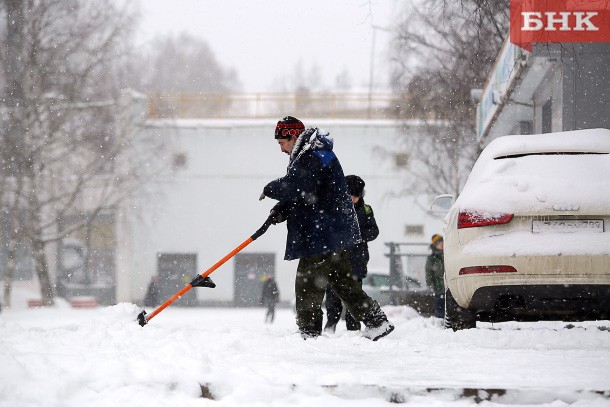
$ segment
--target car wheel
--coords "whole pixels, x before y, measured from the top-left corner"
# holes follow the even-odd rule
[[[453,331],[476,328],[476,319],[474,315],[470,310],[460,307],[457,303],[449,290],[447,290],[445,297],[445,309],[444,326],[448,329],[453,329]]]

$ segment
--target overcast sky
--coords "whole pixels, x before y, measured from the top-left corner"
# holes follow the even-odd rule
[[[314,66],[319,66],[324,86],[333,87],[336,76],[345,69],[350,73],[352,86],[367,89],[369,80],[371,49],[373,30],[370,25],[386,27],[393,23],[393,16],[399,9],[399,0],[221,0],[143,0],[140,44],[160,34],[189,32],[206,40],[223,66],[235,69],[245,92],[268,91],[279,82],[294,77],[296,63],[302,63],[304,73],[308,74]],[[382,30],[377,30],[374,72],[376,89],[387,84],[388,73],[387,54],[390,35]]]

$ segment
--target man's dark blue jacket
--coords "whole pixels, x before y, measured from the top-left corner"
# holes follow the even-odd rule
[[[285,259],[290,260],[328,253],[350,248],[361,241],[357,218],[348,191],[342,167],[332,149],[334,144],[327,134],[316,128],[309,128],[299,136],[291,154],[287,174],[283,177],[269,183],[264,188],[263,194],[280,202],[272,210],[279,211],[287,221],[287,238]]]

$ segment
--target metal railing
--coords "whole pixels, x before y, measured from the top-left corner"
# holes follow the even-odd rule
[[[405,100],[404,95],[388,93],[319,93],[298,92],[294,93],[156,93],[148,95],[148,117],[153,119],[166,118],[178,119],[185,118],[216,118],[220,119],[235,118],[241,119],[248,118],[276,118],[280,115],[289,114],[299,117],[318,118],[375,119],[397,119],[401,110],[400,105]]]
[[[415,242],[385,242],[385,245],[388,246],[389,252],[384,255],[389,258],[390,264],[390,285],[400,288],[404,287],[402,281],[405,275],[405,271],[403,263],[403,257],[406,257],[408,262],[409,257],[416,256],[427,256],[426,249],[429,245],[429,243]]]

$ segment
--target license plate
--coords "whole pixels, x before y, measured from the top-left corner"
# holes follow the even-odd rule
[[[590,219],[588,220],[546,220],[542,221],[538,220],[533,220],[532,227],[532,233],[564,233],[587,232],[604,232],[604,219]]]

